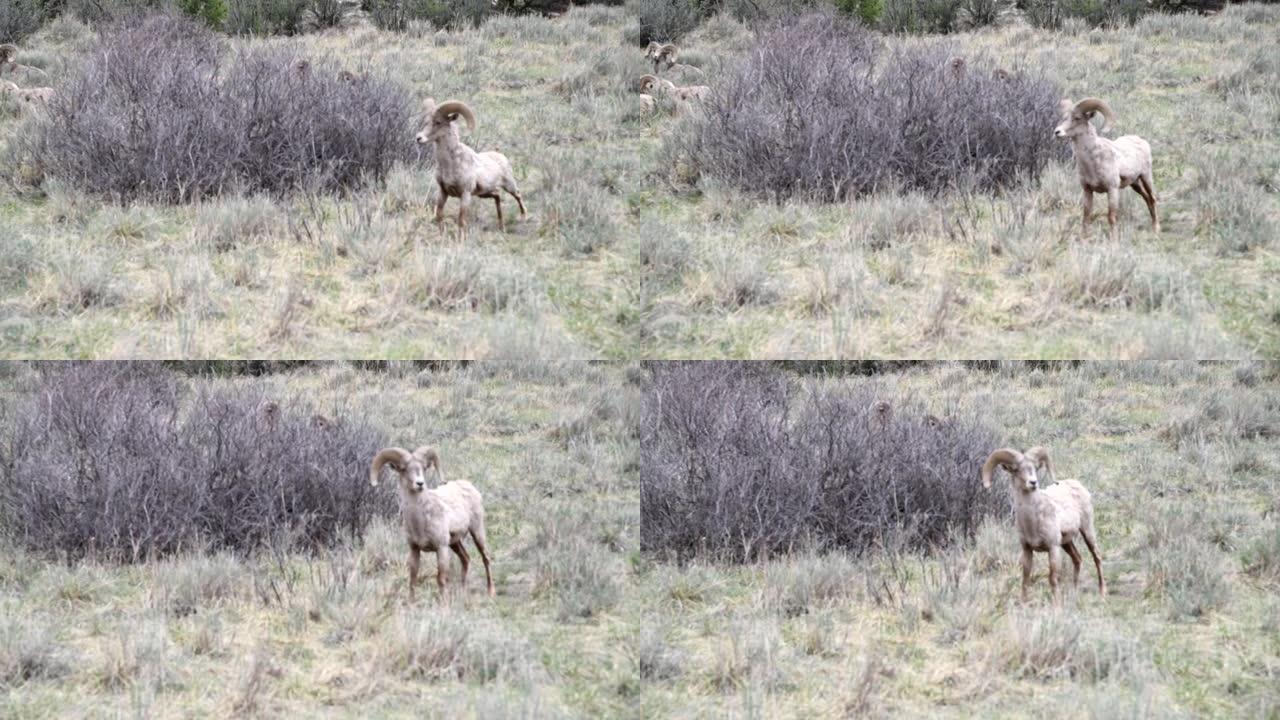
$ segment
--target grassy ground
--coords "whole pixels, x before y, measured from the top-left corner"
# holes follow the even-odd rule
[[[466,595],[446,610],[431,591],[407,605],[401,537],[393,521],[375,526],[363,542],[316,558],[195,556],[131,567],[81,563],[68,567],[7,547],[0,570],[0,716],[306,714],[495,717],[741,717],[928,716],[1270,717],[1280,710],[1280,482],[1280,393],[1274,368],[1248,365],[1110,365],[1047,373],[1011,367],[991,374],[944,366],[877,378],[889,388],[926,398],[934,413],[970,403],[985,405],[1014,445],[1048,444],[1062,477],[1080,477],[1093,490],[1111,597],[1100,603],[1090,571],[1058,611],[1049,602],[1042,556],[1032,602],[1020,605],[1017,541],[1008,522],[997,522],[931,556],[887,546],[862,556],[804,554],[749,566],[668,565],[640,555],[635,427],[638,403],[630,369],[602,366],[541,370],[530,364],[516,371],[480,367],[441,375],[373,375],[342,366],[301,371],[269,380],[322,406],[337,397],[381,412],[395,442],[437,441],[455,477],[469,477],[485,492],[499,595],[489,600],[474,573]]]
[[[484,493],[498,595],[487,598],[477,555],[465,595],[442,608],[434,588],[433,560],[426,560],[428,580],[414,605],[407,603],[404,534],[395,518],[375,524],[361,543],[316,557],[192,556],[128,567],[89,563],[64,566],[6,546],[0,555],[0,717],[311,715],[447,717],[616,716],[627,703],[616,691],[629,663],[622,651],[638,604],[627,583],[637,551],[636,387],[626,384],[622,366],[489,367],[420,375],[408,368],[379,375],[336,365],[271,377],[280,397],[297,393],[321,408],[332,403],[376,412],[398,445],[438,444],[451,477],[471,479]]]
[[[1038,556],[1036,590],[1025,607],[1018,601],[1019,551],[1011,522],[986,525],[974,541],[959,541],[930,557],[889,545],[863,555],[803,555],[740,567],[647,565],[636,580],[645,603],[642,647],[650,680],[640,702],[655,716],[822,717],[862,716],[1021,717],[1274,717],[1280,708],[1280,607],[1277,572],[1280,450],[1273,439],[1280,430],[1280,388],[1249,366],[1122,365],[1044,373],[1013,369],[987,374],[947,366],[888,376],[887,387],[926,399],[935,413],[974,403],[987,406],[1013,445],[1047,444],[1061,477],[1078,477],[1093,491],[1110,595],[1101,603],[1087,555],[1079,593],[1068,592],[1060,611],[1049,602],[1044,556]],[[994,491],[1008,493],[1006,476]]]
[[[1079,195],[1070,164],[1053,167],[1038,185],[1000,196],[877,196],[847,205],[764,204],[707,181],[691,188],[671,166],[662,138],[680,127],[674,117],[644,115],[630,83],[646,69],[640,50],[622,40],[628,20],[620,8],[580,7],[557,19],[499,18],[465,32],[389,34],[364,25],[284,41],[341,56],[351,67],[391,67],[418,97],[463,97],[480,115],[475,146],[501,149],[512,158],[532,215],[503,236],[486,205],[466,247],[438,235],[431,223],[431,170],[401,170],[383,187],[350,197],[226,198],[195,207],[112,206],[50,182],[39,192],[0,189],[2,348],[7,356],[366,357],[577,356],[600,357],[1170,357],[1273,356],[1280,348],[1280,300],[1276,293],[1280,174],[1280,70],[1266,54],[1280,26],[1276,8],[1242,4],[1211,18],[1152,16],[1129,29],[1050,33],[1020,25],[950,37],[960,52],[1011,65],[1043,63],[1071,95],[1107,98],[1119,114],[1118,133],[1138,132],[1153,144],[1164,234],[1150,234],[1137,195],[1124,195],[1120,243],[1079,241]],[[748,28],[718,16],[684,41],[686,60],[705,69],[709,81],[751,41]],[[58,21],[30,40],[24,58],[60,78],[91,31],[71,21]],[[15,109],[0,107],[0,143],[22,128]]]

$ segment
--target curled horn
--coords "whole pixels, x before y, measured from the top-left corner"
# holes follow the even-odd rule
[[[1055,477],[1052,463],[1048,449],[1042,446],[1035,446],[1026,451],[1025,456],[1034,463],[1037,469],[1043,467],[1047,470],[1048,476],[1051,480]]]
[[[645,74],[640,77],[639,82],[639,87],[641,91],[646,91],[647,88],[656,88],[659,82],[659,78],[655,75],[651,74]]]
[[[984,487],[990,488],[992,476],[997,465],[1009,466],[1018,464],[1022,460],[1023,454],[1014,449],[1008,448],[1001,448],[992,452],[983,465],[981,473]]]
[[[438,452],[434,447],[423,445],[415,449],[411,455],[417,459],[425,466],[429,466],[434,468],[440,480],[440,484],[444,484],[445,482]]]
[[[1105,121],[1103,126],[1099,132],[1105,132],[1115,120],[1115,114],[1104,100],[1091,97],[1079,101],[1075,106],[1075,110],[1085,113],[1097,112],[1101,112]]]
[[[375,488],[378,484],[380,471],[385,464],[390,463],[398,469],[402,468],[407,465],[411,458],[410,452],[400,447],[389,447],[381,450],[375,455],[370,468],[370,482]]]
[[[447,119],[451,115],[456,114],[461,116],[466,120],[469,131],[474,132],[476,128],[476,120],[474,112],[465,103],[455,100],[449,100],[434,109],[432,116],[434,121],[442,121]]]

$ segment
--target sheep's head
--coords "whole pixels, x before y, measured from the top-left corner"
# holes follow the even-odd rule
[[[953,78],[957,79],[963,76],[965,72],[967,63],[966,59],[962,56],[953,56],[947,61],[946,68]]]
[[[1055,138],[1068,138],[1096,132],[1090,121],[1100,112],[1104,118],[1104,123],[1101,131],[1105,132],[1114,121],[1115,117],[1113,112],[1105,102],[1096,98],[1087,98],[1074,104],[1068,99],[1063,99],[1059,105],[1061,119],[1054,131]]]
[[[1023,492],[1035,492],[1040,486],[1039,470],[1044,467],[1047,477],[1052,478],[1052,466],[1047,448],[1037,446],[1028,450],[1025,454],[1011,448],[998,449],[991,454],[983,465],[981,473],[984,487],[990,488],[993,475],[996,467],[1002,467],[1011,475],[1013,487]]]
[[[389,465],[399,474],[401,486],[404,491],[411,494],[421,492],[427,487],[426,470],[429,466],[434,470],[438,479],[443,483],[438,454],[434,448],[427,446],[421,446],[411,453],[401,447],[390,447],[382,449],[374,458],[370,468],[370,484],[377,487],[380,473],[384,465]]]
[[[4,44],[0,44],[0,65],[8,64],[15,61],[18,48],[12,44],[6,43]]]
[[[659,91],[661,81],[657,76],[650,74],[645,74],[640,77],[638,87],[640,92],[646,94],[655,95]]]
[[[476,119],[473,111],[464,102],[451,100],[437,106],[431,97],[424,102],[425,114],[427,121],[426,127],[416,136],[417,143],[422,144],[430,143],[444,138],[454,131],[453,123],[460,117],[466,121],[469,131],[474,132],[476,125]]]
[[[280,414],[280,406],[274,401],[266,401],[260,405],[258,411],[262,420],[266,425],[269,430],[274,430],[279,422]]]
[[[875,422],[882,428],[886,426],[892,418],[892,407],[890,403],[882,400],[873,404],[870,409]]]
[[[663,45],[655,41],[650,41],[646,50],[646,58],[652,60],[656,60],[662,52]]]

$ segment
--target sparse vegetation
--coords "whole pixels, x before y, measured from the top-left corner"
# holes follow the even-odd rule
[[[1007,488],[998,488],[1000,510],[970,538],[958,531],[932,548],[912,548],[909,533],[886,537],[854,558],[844,551],[776,553],[751,563],[720,563],[710,551],[684,564],[662,560],[639,580],[654,615],[663,619],[662,643],[646,646],[651,657],[682,657],[685,669],[663,685],[674,698],[664,708],[753,708],[770,717],[815,717],[843,712],[922,716],[949,714],[1019,715],[1059,713],[1066,703],[1082,702],[1098,717],[1130,712],[1172,717],[1253,712],[1273,701],[1269,675],[1242,672],[1240,662],[1274,656],[1274,567],[1276,487],[1267,469],[1280,462],[1280,449],[1253,431],[1259,423],[1234,420],[1229,409],[1246,394],[1268,398],[1277,386],[1257,364],[1101,363],[1031,365],[1011,362],[924,365],[849,362],[787,364],[804,375],[802,399],[883,393],[924,399],[922,410],[943,416],[978,402],[1013,446],[1043,443],[1053,449],[1057,477],[1081,479],[1093,492],[1100,539],[1107,554],[1108,598],[1099,599],[1086,561],[1079,592],[1072,591],[1068,566],[1063,607],[1054,607],[1046,591],[1018,602],[1017,534],[1008,517]],[[750,493],[753,474],[777,481],[787,475],[768,471],[768,435],[724,432],[749,416],[763,418],[789,438],[803,437],[803,413],[780,402],[782,390],[765,382],[776,370],[737,364],[708,370],[678,393],[663,393],[662,372],[645,397],[648,410],[657,405],[693,448],[721,448],[743,468],[738,486]],[[1171,444],[1161,420],[1188,412],[1195,419],[1196,448]],[[642,460],[642,497],[651,478],[676,469]],[[647,504],[643,504],[641,538],[647,550],[651,534]],[[690,452],[682,474],[700,473],[699,456]],[[786,471],[803,476],[804,468],[792,457]],[[653,436],[647,428],[641,448],[647,458]],[[698,512],[680,517],[698,528]],[[836,422],[837,438],[852,431]]]
[[[436,3],[371,3],[322,34],[281,0],[279,21],[250,0],[229,0],[223,36],[216,36],[219,88],[251,58],[308,58],[317,77],[342,70],[377,80],[393,74],[413,133],[423,98],[465,98],[481,121],[468,143],[508,155],[528,204],[529,218],[499,233],[488,201],[476,201],[466,248],[434,229],[432,149],[387,142],[388,171],[366,180],[325,166],[280,173],[249,165],[268,187],[227,181],[197,203],[160,201],[160,196],[196,194],[195,177],[175,191],[160,162],[120,167],[118,195],[154,199],[121,204],[50,175],[39,161],[9,162],[0,185],[0,248],[15,261],[0,272],[3,353],[13,357],[500,357],[522,352],[580,357],[1271,357],[1280,343],[1279,308],[1268,288],[1280,211],[1273,115],[1277,68],[1268,53],[1280,16],[1265,5],[1229,6],[1216,16],[1149,14],[1133,25],[1093,29],[1073,17],[1060,31],[1028,27],[1013,13],[977,33],[958,27],[998,7],[966,2],[954,12],[958,31],[937,39],[875,34],[875,83],[833,72],[829,88],[861,89],[882,100],[900,79],[916,79],[919,103],[876,104],[877,119],[841,124],[856,103],[830,101],[836,116],[807,123],[812,138],[847,139],[860,149],[846,164],[821,144],[795,154],[770,142],[760,153],[726,147],[730,173],[719,180],[680,150],[704,116],[646,112],[633,89],[646,64],[636,14],[624,7],[561,7],[538,3],[506,8],[479,24],[438,20]],[[1054,110],[1042,128],[1029,104],[1009,117],[986,106],[1008,95],[1019,102],[1041,85],[1050,104],[1061,95],[1106,97],[1120,117],[1116,134],[1139,132],[1153,144],[1163,232],[1158,238],[1147,228],[1137,194],[1121,195],[1119,243],[1084,247],[1077,238],[1080,194],[1067,149],[1051,138]],[[690,70],[670,70],[673,81],[724,90],[783,15],[814,9],[808,0],[728,1],[700,6],[678,45]],[[92,14],[88,26],[66,14],[21,41],[18,61],[43,70],[54,88],[76,82],[106,26]],[[778,155],[856,169],[895,156],[900,164],[871,184],[818,181],[791,165],[763,174],[756,159]],[[110,102],[82,112],[89,157],[123,155]],[[0,155],[33,148],[37,121],[0,98]],[[906,108],[919,109],[920,142],[906,155],[875,139],[878,129],[901,127]],[[214,111],[165,113],[176,139],[152,148],[178,165],[191,119],[210,124]],[[954,56],[964,58],[967,78],[951,93],[926,71]],[[737,117],[757,132],[777,108],[752,95]],[[960,136],[984,143],[972,157],[942,153]],[[264,41],[238,34],[267,34],[299,21],[295,36]],[[843,9],[848,20],[884,10],[861,2]],[[393,15],[394,34],[371,24],[385,4]],[[261,88],[295,96],[269,72]],[[350,92],[337,87],[312,98],[323,105]],[[298,150],[305,123],[278,146]],[[968,163],[997,149],[1001,162]],[[763,188],[745,190],[735,171]],[[1019,141],[1022,157],[998,149]],[[824,47],[809,38],[795,49]]]
[[[316,552],[284,542],[239,552],[189,551],[122,565],[102,552],[68,563],[27,544],[7,507],[0,514],[0,686],[6,714],[112,714],[277,715],[324,711],[393,716],[429,696],[434,707],[456,706],[463,717],[613,717],[623,713],[630,700],[608,691],[633,675],[627,629],[639,620],[631,580],[637,548],[635,387],[625,383],[623,366],[521,359],[491,364],[405,362],[350,364],[192,362],[163,365],[0,365],[0,465],[12,466],[15,426],[36,422],[81,428],[89,448],[64,461],[31,455],[17,466],[48,465],[49,475],[95,459],[111,470],[164,439],[165,423],[129,422],[160,400],[155,415],[177,410],[194,436],[173,455],[192,477],[204,475],[204,455],[221,455],[231,468],[247,448],[263,456],[282,449],[262,427],[252,434],[225,418],[240,398],[279,400],[277,429],[305,453],[285,458],[336,491],[350,483],[369,489],[368,464],[381,442],[428,438],[445,453],[448,478],[471,479],[483,489],[497,595],[489,598],[476,551],[465,591],[454,586],[446,606],[429,578],[410,605],[405,596],[405,533],[396,516],[377,514],[358,537],[346,535]],[[220,506],[227,514],[256,515],[258,486],[279,493],[274,466],[222,476],[220,487],[244,493],[244,503]],[[192,489],[135,464],[135,518],[174,511],[157,501],[162,492]],[[315,505],[306,524],[306,498],[285,496],[294,503],[278,510],[299,536],[338,509]],[[323,445],[306,433],[313,410],[333,418],[335,439]],[[382,433],[370,448],[348,447],[346,438],[372,417]],[[395,493],[384,480],[375,499],[346,496],[344,503],[395,507]],[[550,432],[562,415],[589,418],[565,443]],[[661,650],[654,650],[646,673],[670,677],[672,671]],[[14,477],[0,470],[0,495],[12,495]],[[58,409],[51,415],[31,415],[43,399]],[[202,441],[221,430],[223,445]],[[124,389],[106,382],[114,372]],[[81,516],[62,513],[69,526]],[[50,443],[68,437],[56,429]]]

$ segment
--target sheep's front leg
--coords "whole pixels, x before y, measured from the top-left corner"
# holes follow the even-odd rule
[[[1119,192],[1118,188],[1108,188],[1107,192],[1108,202],[1108,221],[1111,241],[1114,242],[1118,239],[1118,232],[1117,223],[1119,199]]]
[[[458,216],[459,232],[460,241],[465,242],[467,238],[467,213],[472,200],[472,193],[465,191],[461,194],[460,201],[460,207]]]
[[[416,547],[411,547],[408,560],[409,574],[409,595],[411,603],[415,598],[415,586],[417,581],[420,563],[420,549]]]
[[[1090,235],[1090,224],[1092,219],[1094,198],[1093,193],[1090,189],[1084,187],[1082,201],[1082,231],[1083,237],[1087,239]]]
[[[1050,545],[1048,553],[1049,557],[1049,583],[1051,588],[1051,592],[1055,603],[1060,602],[1059,578],[1061,558],[1061,547],[1054,545]]]
[[[448,600],[446,594],[447,575],[447,570],[449,563],[449,551],[447,545],[442,545],[436,549],[437,559],[437,580],[438,586],[442,599]]]
[[[1021,561],[1022,571],[1022,600],[1024,603],[1028,601],[1029,586],[1030,588],[1034,562],[1034,558],[1033,551],[1028,547],[1024,546],[1022,549],[1022,557]]]
[[[444,231],[444,208],[448,197],[442,184],[440,185],[435,210],[435,216],[434,221],[442,235]]]

